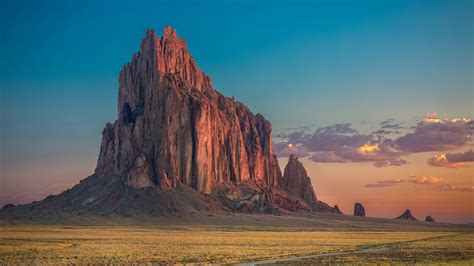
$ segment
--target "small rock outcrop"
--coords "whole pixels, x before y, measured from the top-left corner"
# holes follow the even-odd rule
[[[6,209],[11,208],[16,206],[13,204],[5,204],[2,208],[2,209]]]
[[[410,209],[406,209],[404,213],[398,217],[394,219],[407,220],[417,220],[412,214]]]
[[[334,213],[339,214],[343,214],[339,207],[337,206],[339,205],[336,205],[332,208],[334,208]]]
[[[425,219],[426,222],[435,222],[435,219],[431,216],[427,216]]]
[[[360,216],[365,217],[366,213],[365,215],[365,210],[362,204],[360,203],[355,203],[354,210],[354,216]]]

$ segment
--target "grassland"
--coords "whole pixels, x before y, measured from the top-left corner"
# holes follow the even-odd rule
[[[387,245],[397,252],[405,252],[416,257],[424,249],[430,261],[441,260],[439,250],[444,249],[460,252],[450,256],[466,261],[473,260],[473,234],[454,232],[402,232],[314,231],[308,228],[250,227],[127,227],[123,226],[111,227],[88,227],[74,226],[70,227],[54,226],[1,226],[0,231],[0,264],[39,263],[154,263],[232,263],[336,252],[347,252],[367,248]],[[362,256],[340,256],[319,258],[299,261],[299,263],[330,262],[340,257],[348,261],[361,261],[366,258],[370,261],[376,261],[377,257],[369,253]],[[398,253],[383,253],[383,257],[388,261]]]
[[[349,253],[335,256],[331,255],[308,258],[289,261],[284,262],[285,265],[298,265],[345,264],[357,265],[358,264],[370,265],[391,264],[425,264],[448,265],[458,264],[461,265],[474,265],[474,234],[470,233],[459,233],[441,237],[433,237],[416,241],[411,241],[401,242],[383,245],[369,251],[371,252]],[[270,264],[283,264],[277,261]]]

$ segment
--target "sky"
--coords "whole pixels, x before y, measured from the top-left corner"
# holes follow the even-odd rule
[[[115,120],[117,115],[118,75],[121,67],[131,59],[147,29],[152,28],[159,32],[166,25],[171,25],[185,39],[200,68],[212,77],[215,89],[242,102],[272,122],[275,146],[283,169],[289,153],[296,153],[307,169],[319,199],[340,206],[343,212],[352,213],[354,202],[362,202],[369,216],[393,218],[409,207],[415,216],[421,219],[428,215],[445,222],[474,222],[472,143],[474,103],[474,21],[473,1],[407,1],[105,1],[7,1],[0,2],[0,59],[1,140],[0,204],[32,202],[67,189],[94,171],[100,146],[101,132],[106,122]]]

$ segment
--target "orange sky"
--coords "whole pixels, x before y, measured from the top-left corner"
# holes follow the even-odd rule
[[[367,216],[393,218],[403,213],[409,207],[416,218],[423,219],[429,214],[439,221],[461,223],[474,220],[474,201],[472,192],[452,191],[442,191],[427,185],[418,185],[408,181],[420,177],[439,177],[449,184],[459,186],[473,186],[473,169],[469,167],[461,168],[453,168],[433,167],[426,164],[426,159],[437,153],[420,153],[406,156],[410,163],[402,166],[379,168],[374,167],[372,162],[352,163],[316,163],[304,158],[300,159],[312,180],[318,199],[326,202],[331,205],[338,204],[344,213],[352,214],[355,201],[364,204]],[[407,180],[394,186],[375,188],[367,188],[363,185],[383,180],[399,179]],[[286,164],[287,158],[280,158],[279,162],[282,170]]]
[[[361,202],[364,206],[368,216],[392,218],[401,214],[406,208],[410,208],[415,217],[422,220],[429,214],[439,221],[460,223],[474,221],[474,204],[472,192],[452,191],[442,191],[427,185],[417,185],[407,181],[418,177],[438,177],[455,186],[473,186],[472,167],[456,168],[433,167],[426,164],[426,158],[437,153],[420,153],[407,156],[410,164],[401,166],[385,168],[375,168],[371,162],[355,163],[316,163],[304,158],[300,158],[310,176],[318,198],[331,205],[338,204],[344,213],[352,215],[354,202]],[[70,187],[94,171],[97,155],[91,154],[69,160],[64,160],[59,158],[34,162],[26,162],[13,168],[8,168],[7,174],[13,178],[2,180],[1,198],[5,200],[2,204],[9,202],[24,203],[42,199],[50,194],[57,194]],[[367,188],[363,185],[383,180],[399,179],[407,180],[394,186],[375,188]],[[283,171],[288,158],[279,158],[280,167]],[[34,179],[28,178],[35,175]]]

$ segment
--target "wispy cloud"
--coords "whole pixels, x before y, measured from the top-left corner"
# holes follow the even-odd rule
[[[398,178],[396,179],[384,180],[378,181],[375,183],[371,183],[364,185],[364,187],[369,188],[377,188],[394,186],[401,183],[405,182],[406,181],[400,178]]]
[[[445,182],[442,178],[430,176],[429,177],[423,176],[424,177],[414,178],[416,179],[409,180],[409,182],[420,185],[436,185],[441,184]]]
[[[407,162],[409,161],[402,159],[396,159],[398,160],[386,161],[378,161],[374,163],[374,166],[379,168],[383,167],[394,166],[401,166],[409,163]]]
[[[470,192],[474,192],[474,186],[456,186],[449,183],[444,179],[439,177],[430,176],[416,177],[411,175],[409,180],[398,178],[378,181],[374,183],[370,183],[362,186],[368,188],[377,188],[392,187],[404,183],[411,184],[418,187],[425,187],[430,189],[434,189],[440,191],[451,191]]]
[[[277,150],[277,153],[278,157],[290,157],[290,155],[294,155],[297,157],[305,157],[310,155],[309,150],[308,152],[307,148],[300,144],[284,143],[276,143],[274,146],[275,150]]]
[[[421,177],[408,181],[416,185],[423,186],[427,186],[433,189],[439,190],[442,191],[451,191],[470,192],[474,192],[474,187],[472,186],[457,186],[450,184],[445,180],[442,178],[430,176],[431,177]]]

